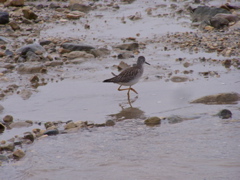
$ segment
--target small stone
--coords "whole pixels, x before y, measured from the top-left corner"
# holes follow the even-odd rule
[[[182,122],[183,120],[184,119],[178,116],[170,116],[172,117],[168,117],[167,119],[169,123],[169,124],[173,124]]]
[[[116,46],[116,48],[118,48],[122,50],[126,50],[130,51],[137,50],[139,48],[139,44],[137,43],[132,43],[128,44],[124,44]]]
[[[107,120],[105,124],[107,126],[114,126],[115,124],[116,123],[112,120]]]
[[[215,27],[209,26],[205,26],[205,28],[204,29],[208,31],[212,31],[214,28]]]
[[[36,75],[35,75],[30,78],[30,82],[33,83],[39,82],[39,77]]]
[[[81,127],[86,127],[87,123],[86,125],[86,122],[82,121],[77,121],[74,123],[78,126],[77,127],[83,128]]]
[[[68,50],[65,52],[69,51],[67,52],[76,51],[90,51],[92,49],[96,49],[92,46],[91,46],[83,44],[66,43],[64,43],[60,46],[65,50]]]
[[[63,65],[63,62],[61,61],[52,61],[50,62],[46,62],[45,65],[48,66],[54,67],[57,66]]]
[[[0,161],[8,161],[8,157],[4,155],[0,154]]]
[[[33,11],[28,8],[30,7],[25,7],[22,9],[23,15],[26,19],[32,20],[36,20],[38,17]]]
[[[22,98],[24,100],[26,100],[30,98],[32,94],[32,91],[29,89],[22,89],[19,94]],[[25,122],[31,124],[33,123]]]
[[[19,128],[28,127],[32,126],[32,124],[25,122],[14,122],[10,124],[9,127],[12,128]]]
[[[27,74],[40,73],[45,69],[43,65],[41,64],[37,65],[33,65],[25,63],[26,64],[21,64],[17,69],[18,73],[21,74]]]
[[[59,134],[59,130],[57,129],[51,129],[53,130],[48,130],[43,133],[43,135],[49,135],[47,136],[55,135]]]
[[[130,67],[128,64],[122,61],[121,61],[117,67],[119,71],[121,71]]]
[[[143,122],[148,126],[152,126],[159,125],[161,124],[161,119],[158,117],[152,117],[147,119]]]
[[[6,127],[1,123],[0,124],[0,133],[3,133],[5,131]]]
[[[47,45],[48,45],[53,42],[50,40],[43,40],[38,43],[42,46]]]
[[[74,51],[67,54],[62,55],[66,57],[69,59],[82,58],[94,58],[94,55],[87,53],[84,51]]]
[[[43,135],[46,131],[47,130],[44,130],[36,128],[37,129],[33,129],[32,132],[37,136],[35,137],[39,137]]]
[[[77,127],[77,126],[74,122],[70,122],[68,123],[64,126],[64,128],[65,130]]]
[[[55,125],[51,122],[48,122],[44,123],[45,128],[48,129],[48,128],[53,126]]]
[[[12,123],[13,121],[13,116],[9,115],[6,115],[3,119],[4,122],[7,123]]]
[[[26,55],[28,51],[29,52],[30,51],[35,53],[36,54],[40,54],[38,53],[42,54],[45,54],[46,52],[46,51],[41,45],[37,43],[35,43],[31,44],[25,45],[20,48],[16,50],[17,53],[21,55]]]
[[[61,6],[59,4],[55,3],[50,3],[49,8],[56,9],[56,8],[60,8]]]
[[[9,24],[14,31],[19,30],[21,29],[19,25],[17,25],[19,24],[14,21],[11,21]]]
[[[7,12],[0,12],[0,24],[5,24],[9,23],[9,13]]]
[[[13,152],[13,157],[16,159],[20,159],[24,157],[25,155],[25,154],[22,150],[18,149]]]
[[[14,53],[8,49],[5,50],[5,55],[11,57],[15,56],[14,55]],[[12,68],[10,69],[16,68],[14,67],[16,66],[11,64]]]
[[[16,146],[12,143],[7,144],[2,146],[0,146],[0,152],[2,150],[9,151],[13,151],[15,147]]]
[[[33,125],[33,121],[31,120],[27,120],[24,122],[26,122]]]
[[[182,65],[186,68],[188,68],[191,64],[188,62],[186,62]]]
[[[6,0],[8,1],[4,4],[7,6],[23,6],[24,4],[24,0]]]
[[[231,111],[227,109],[222,109],[224,110],[221,110],[218,114],[219,117],[223,119],[228,119],[232,117],[232,112]]]
[[[85,24],[84,27],[86,29],[90,29],[90,25],[89,24]]]
[[[78,11],[86,13],[90,11],[92,8],[90,5],[81,4],[77,3],[74,2],[76,1],[70,1],[69,9],[72,11]]]
[[[181,82],[185,82],[189,79],[186,77],[175,76],[171,78],[171,81],[174,82],[178,83]]]
[[[34,142],[34,138],[35,139],[33,134],[30,132],[25,132],[24,135],[24,139],[27,139],[31,141],[32,142]]]
[[[77,11],[73,11],[65,16],[69,19],[74,19],[72,20],[78,19],[85,16],[85,13]]]
[[[10,41],[10,40],[4,37],[0,36],[0,44],[6,44],[12,41]],[[3,48],[2,47],[2,49],[3,49]]]
[[[89,52],[92,54],[96,57],[104,57],[110,54],[110,50],[109,50],[105,48],[101,48],[97,49],[93,49]]]
[[[0,114],[4,109],[4,108],[0,103]],[[0,101],[3,96],[4,98],[4,95],[0,93]],[[1,75],[0,74],[0,76],[1,76]]]

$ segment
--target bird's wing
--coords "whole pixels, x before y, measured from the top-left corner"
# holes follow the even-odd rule
[[[126,82],[129,82],[129,80],[133,79],[136,75],[137,74],[139,73],[140,69],[131,67],[132,68],[129,68],[121,72],[118,76],[117,76],[113,78],[117,78],[118,82],[124,82],[122,83]]]

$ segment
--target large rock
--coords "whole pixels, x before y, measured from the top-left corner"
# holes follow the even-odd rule
[[[239,21],[240,17],[239,19],[238,15],[228,14],[224,14],[221,13],[217,14],[213,17],[210,20],[210,25],[214,27],[215,28],[220,29],[225,27],[226,26],[230,26],[228,25],[232,22],[235,23]]]
[[[96,49],[92,46],[91,46],[83,44],[66,43],[63,43],[61,46],[61,47],[70,52],[73,51],[90,51],[92,49]]]
[[[221,93],[221,94],[205,96],[201,98],[195,100],[190,103],[195,103],[212,104],[233,104],[238,103],[236,102],[240,100],[240,95],[237,93]]]
[[[193,11],[191,15],[192,19],[192,22],[199,22],[209,20],[217,14],[219,13],[230,14],[231,14],[231,12],[225,9],[221,8],[212,7],[206,6],[198,6],[198,7],[192,10]]]
[[[9,13],[7,12],[0,12],[0,24],[5,24],[9,23]]]

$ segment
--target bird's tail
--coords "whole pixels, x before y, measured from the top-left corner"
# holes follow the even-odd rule
[[[112,82],[112,79],[107,79],[102,82]]]

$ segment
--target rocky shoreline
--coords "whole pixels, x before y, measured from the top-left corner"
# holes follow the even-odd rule
[[[88,13],[97,9],[110,9],[116,11],[120,9],[122,5],[133,3],[135,1],[123,0],[118,3],[114,1],[109,2],[95,1],[87,1],[84,3],[77,3],[73,1],[50,2],[46,1],[41,2],[20,0],[18,1],[8,0],[7,2],[3,2],[0,7],[0,25],[1,23],[0,36],[0,100],[4,99],[14,94],[18,94],[25,100],[29,99],[33,93],[36,93],[38,86],[44,86],[50,82],[65,80],[57,73],[65,66],[71,64],[80,64],[90,59],[98,60],[107,57],[122,59],[132,58],[140,53],[148,44],[155,43],[160,43],[164,45],[164,51],[168,51],[176,49],[189,52],[199,52],[216,53],[220,56],[229,58],[223,61],[214,59],[201,59],[201,61],[207,61],[216,62],[228,68],[240,69],[240,45],[239,38],[240,34],[239,7],[227,4],[221,8],[220,13],[214,13],[206,18],[201,18],[197,20],[193,18],[193,22],[200,21],[197,25],[193,23],[193,26],[200,26],[198,32],[168,33],[167,35],[155,38],[138,41],[137,37],[130,37],[126,39],[120,44],[113,44],[109,49],[109,42],[102,46],[93,46],[86,44],[84,39],[78,38],[75,39],[55,38],[40,39],[40,34],[45,32],[45,24],[54,22],[58,24],[72,23],[81,18],[88,19]],[[52,135],[77,131],[80,129],[85,129],[97,127],[114,126],[116,122],[111,119],[102,124],[96,124],[85,121],[51,122],[44,123],[45,130],[42,126],[41,122],[23,121],[25,122],[14,122],[12,115],[7,115],[0,120],[0,129],[2,134],[7,129],[13,129],[19,127],[27,127],[37,123],[42,128],[33,128],[32,132],[28,132],[8,140],[1,140],[0,145],[0,163],[20,159],[25,156],[24,145],[30,144],[34,142],[36,138],[41,138]],[[170,8],[172,11],[168,14],[153,14],[156,9],[165,7],[168,5],[162,4],[155,7],[146,9],[147,16],[176,16],[176,14],[181,18],[187,14],[197,12],[194,8],[189,9],[189,5],[192,1],[186,2],[183,6],[177,7],[176,1],[172,1]],[[232,94],[214,95],[202,98],[201,100],[192,101],[192,103],[221,104],[235,103],[240,100],[237,92]],[[144,119],[145,124],[150,126],[159,125],[162,121],[157,116]],[[231,111],[226,110],[218,116],[223,119],[231,117]],[[132,21],[136,21],[142,18],[141,14],[136,14],[126,18]],[[84,24],[85,29],[91,29],[91,21]],[[205,16],[205,8],[203,12],[197,10],[198,16]],[[115,65],[119,70],[124,68],[126,64]],[[205,6],[194,0],[194,6]],[[223,13],[233,15],[231,16],[214,16]],[[203,72],[202,76],[208,76],[212,72]],[[174,79],[172,75],[172,81],[178,82],[180,78]],[[4,109],[0,102],[0,114]],[[180,122],[185,119],[177,118],[176,122]],[[126,23],[123,17],[120,23]]]

